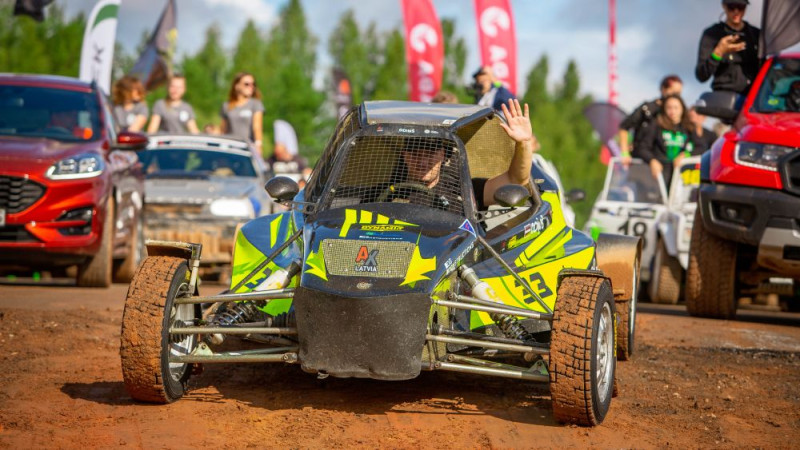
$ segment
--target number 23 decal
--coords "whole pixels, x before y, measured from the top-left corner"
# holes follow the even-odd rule
[[[530,286],[540,298],[544,298],[553,294],[552,290],[547,286],[541,274],[537,272],[533,272],[528,275],[528,281]],[[524,287],[522,290],[523,296],[522,300],[527,304],[534,302],[534,299]],[[522,287],[519,282],[515,280],[515,287]]]

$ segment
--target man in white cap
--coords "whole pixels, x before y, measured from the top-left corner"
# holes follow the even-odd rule
[[[296,134],[292,126],[287,122],[283,120],[276,120],[273,125],[274,127],[274,140],[275,142],[273,155],[268,158],[267,162],[275,176],[286,176],[295,180],[302,187],[311,171],[304,158],[300,157],[298,153],[298,144]]]

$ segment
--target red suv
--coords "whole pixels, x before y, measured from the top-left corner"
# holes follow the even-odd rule
[[[708,101],[704,112],[733,121],[733,127],[703,155],[701,166],[701,184],[691,243],[686,292],[687,309],[691,315],[718,318],[734,318],[739,296],[763,293],[777,293],[797,300],[800,276],[800,53],[777,55],[768,59],[761,69],[739,113],[734,110],[735,99],[732,94],[714,93],[703,96]]]
[[[6,270],[30,269],[45,270],[77,265],[77,285],[107,287],[112,280],[125,281],[130,279],[144,251],[142,235],[143,172],[134,151],[146,147],[148,137],[135,133],[117,133],[105,96],[95,85],[66,77],[0,74],[0,267]]]

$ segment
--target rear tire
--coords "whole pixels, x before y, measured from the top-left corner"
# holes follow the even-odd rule
[[[731,319],[735,317],[737,305],[736,292],[736,276],[737,244],[732,242],[721,239],[709,233],[704,227],[702,218],[698,209],[695,214],[690,250],[687,274],[686,293],[687,312],[692,316],[722,319]]]
[[[600,424],[608,411],[613,394],[616,364],[615,313],[613,294],[609,282],[603,278],[584,276],[572,276],[564,279],[559,287],[553,320],[549,367],[551,392],[554,416],[558,422],[592,426]]]
[[[197,335],[180,336],[171,339],[168,333],[169,328],[174,325],[192,325],[200,318],[199,305],[173,305],[175,298],[191,297],[188,286],[189,276],[186,261],[180,258],[158,256],[146,258],[135,275],[129,288],[123,315],[120,352],[124,384],[131,397],[137,400],[156,403],[169,403],[179,399],[186,393],[188,380],[192,373],[193,364],[169,363],[169,355],[188,355],[194,350],[198,342]]]
[[[680,285],[682,273],[682,269],[678,260],[668,254],[663,239],[659,238],[657,245],[656,252],[653,261],[652,279],[649,288],[649,295],[652,302],[659,304],[677,304],[680,297]]]
[[[109,287],[112,281],[112,241],[114,225],[115,207],[113,197],[109,196],[106,207],[106,214],[101,233],[101,244],[99,250],[84,263],[78,266],[78,271],[76,279],[77,286],[82,287]]]

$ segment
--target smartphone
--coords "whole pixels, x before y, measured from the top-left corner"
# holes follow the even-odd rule
[[[744,33],[742,32],[735,32],[731,34],[733,37],[733,42],[736,43],[740,42],[744,37]]]

